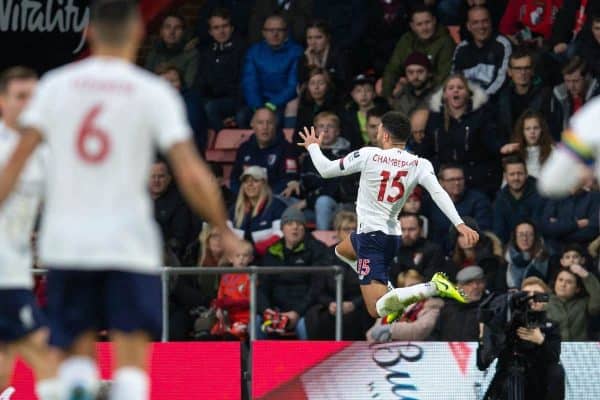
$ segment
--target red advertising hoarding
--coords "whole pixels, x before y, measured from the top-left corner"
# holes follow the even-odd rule
[[[241,355],[239,342],[216,342],[186,342],[174,343],[153,343],[150,357],[151,373],[151,400],[180,400],[199,399],[232,400],[241,399]],[[32,400],[38,398],[34,395],[32,374],[30,369],[22,363],[18,362],[14,372],[12,385],[16,390],[10,400]],[[102,380],[109,380],[111,366],[110,343],[99,343],[98,348],[98,358],[101,370]]]

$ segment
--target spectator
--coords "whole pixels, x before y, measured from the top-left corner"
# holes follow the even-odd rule
[[[196,338],[207,338],[210,334],[210,330],[214,321],[214,314],[209,312],[211,300],[216,296],[219,282],[219,274],[204,274],[202,275],[182,275],[176,277],[170,297],[170,332],[169,336],[171,340],[182,340],[189,339],[192,332]],[[224,253],[219,232],[208,224],[204,224],[201,232],[196,240],[188,246],[182,263],[187,266],[210,267],[218,266]]]
[[[309,156],[303,163],[301,177],[301,185],[306,197],[306,207],[315,211],[316,230],[331,230],[334,214],[340,203],[349,203],[353,204],[356,199],[358,188],[358,175],[353,175],[328,179],[323,179],[313,164]],[[320,146],[324,155],[330,159],[340,159],[350,152],[350,141],[340,136],[340,121],[336,114],[328,112],[321,112],[315,118],[314,123],[316,130],[323,138]]]
[[[364,0],[334,0],[320,1],[318,0],[314,2],[314,18],[325,21],[330,30],[333,42],[337,44],[338,48],[344,53],[352,52],[356,47],[360,46],[363,35],[367,32],[368,24],[368,3]],[[356,70],[351,71],[352,76],[357,73]]]
[[[534,276],[546,281],[549,275],[549,254],[545,248],[543,240],[534,223],[530,221],[524,220],[516,225],[513,230],[505,252],[505,259],[507,263],[507,285],[509,289],[517,289],[521,287],[523,280],[529,277]]]
[[[600,2],[585,0],[570,0],[564,2],[562,6],[558,11],[552,33],[550,42],[553,53],[566,60],[572,57],[574,53],[575,43],[579,36],[590,29],[593,20],[593,16],[600,16]]]
[[[518,148],[517,153],[526,163],[528,174],[536,179],[539,175],[542,164],[548,159],[553,147],[553,141],[546,121],[542,115],[538,112],[530,110],[526,110],[519,118],[516,122],[512,142],[518,144]]]
[[[270,313],[278,312],[289,319],[287,330],[293,331],[299,339],[308,339],[304,316],[309,307],[315,302],[316,296],[311,290],[311,284],[314,277],[309,274],[270,274],[261,276],[258,288],[257,305],[260,316],[266,311]],[[314,239],[310,235],[306,235],[304,214],[295,208],[289,207],[280,218],[284,237],[269,247],[261,265],[270,267],[285,266],[295,266],[302,267],[322,265],[331,265],[333,261],[331,253],[322,243]],[[262,332],[258,332],[258,338],[266,338]],[[259,316],[257,325],[262,326],[262,318]]]
[[[277,118],[274,112],[267,108],[259,108],[255,113],[250,124],[255,133],[245,142],[241,144],[237,152],[231,175],[230,188],[235,193],[239,192],[240,178],[245,167],[252,165],[256,165],[266,168],[268,172],[268,182],[276,195],[288,190],[288,185],[297,187],[299,192],[298,174],[299,170],[297,159],[298,150],[284,139],[282,133],[276,131]]]
[[[164,17],[160,30],[158,40],[154,45],[148,54],[146,59],[145,68],[151,71],[155,71],[161,64],[172,64],[181,72],[184,78],[184,86],[189,88],[193,86],[198,68],[198,54],[195,48],[186,48],[185,30],[185,22],[182,16],[170,13]]]
[[[564,0],[551,0],[542,2],[527,0],[509,0],[507,7],[500,23],[500,33],[508,37],[514,45],[521,45],[531,43],[540,49],[544,42],[549,40],[551,36],[557,13],[563,4]]]
[[[553,257],[549,266],[546,282],[551,283],[551,280],[555,278],[561,270],[570,268],[570,266],[574,264],[582,266],[588,270],[593,269],[593,261],[592,264],[592,268],[588,267],[589,261],[586,256],[589,255],[584,251],[583,247],[576,243],[569,243],[561,247],[560,259],[556,260],[557,257]],[[589,272],[597,273],[594,270]]]
[[[559,324],[562,341],[583,341],[588,340],[588,318],[600,314],[600,284],[597,278],[580,265],[573,264],[567,269],[562,269],[558,274],[553,285],[554,295],[551,295],[547,310],[548,317]]]
[[[287,38],[287,25],[284,18],[280,15],[275,14],[268,17],[265,21],[262,29],[264,40],[251,46],[248,50],[243,68],[242,81],[242,87],[246,103],[252,110],[256,110],[265,105],[278,113],[279,117],[283,119],[286,104],[296,97],[297,75],[297,67],[298,59],[302,52],[302,48],[295,42]]]
[[[300,43],[304,40],[304,36],[308,22],[312,19],[313,7],[313,0],[255,0],[255,4],[250,17],[248,33],[248,38],[250,43],[257,43],[263,38],[264,24],[266,20],[275,14],[280,15],[284,20],[289,34],[294,41]]]
[[[477,221],[477,225],[483,230],[490,230],[492,227],[492,208],[489,199],[477,190],[465,188],[465,179],[462,167],[458,165],[449,164],[441,166],[438,176],[441,185],[449,195],[458,211],[461,216],[469,216],[473,218]],[[450,228],[450,224],[444,216],[440,209],[427,196],[423,205],[424,213],[427,217],[430,223],[430,239],[448,249],[447,235]]]
[[[267,170],[256,165],[247,167],[241,175],[242,184],[235,203],[234,208],[230,209],[230,216],[234,230],[238,235],[253,244],[256,252],[260,256],[264,255],[268,247],[281,238],[280,219],[282,214],[286,207],[285,203],[272,195],[271,189],[267,181]]]
[[[235,196],[229,188],[224,182],[224,172],[223,167],[221,163],[210,163],[209,166],[219,185],[221,189],[221,193],[225,203],[227,209],[230,209],[235,201]]]
[[[389,281],[396,287],[402,287],[398,285],[398,277],[400,273],[410,270],[414,270],[420,273],[426,281],[430,280],[434,273],[439,272],[444,263],[443,251],[439,245],[427,240],[422,237],[422,228],[423,222],[417,214],[403,213],[400,216],[400,222],[402,234],[402,243],[391,263]]]
[[[592,191],[589,185],[584,187],[577,189],[568,197],[561,199],[551,199],[546,202],[540,220],[540,228],[549,246],[555,254],[561,243],[578,243],[585,248],[586,246],[599,235],[599,221],[600,193],[596,191]]]
[[[434,168],[439,169],[441,164],[450,163],[458,163],[464,170],[467,187],[480,190],[492,198],[500,186],[501,178],[501,166],[499,158],[503,141],[499,134],[490,108],[487,104],[488,97],[481,88],[469,82],[461,75],[451,75],[441,89],[434,94],[430,103],[430,111],[423,143],[415,149],[419,155],[432,161]]]
[[[480,232],[480,238],[475,246],[466,246],[463,236],[458,236],[455,227],[450,228],[449,241],[453,246],[454,249],[450,258],[451,264],[445,268],[449,271],[459,271],[471,265],[478,265],[484,272],[486,283],[486,287],[489,291],[496,292],[504,292],[506,289],[506,271],[502,261],[501,257],[494,253],[494,243],[489,233],[480,231],[476,221],[470,217],[464,217],[465,223],[472,228]]]
[[[225,9],[215,9],[210,14],[208,21],[208,31],[211,39],[209,43],[200,48],[200,60],[197,78],[197,84],[201,95],[205,101],[204,108],[211,128],[218,132],[224,127],[243,126],[247,121],[240,111],[243,103],[240,89],[241,72],[245,51],[245,47],[241,39],[233,34],[234,30],[229,11]]]
[[[446,27],[438,24],[430,9],[424,6],[414,7],[410,19],[410,31],[404,34],[396,46],[383,75],[383,82],[382,95],[389,100],[400,91],[402,86],[406,83],[406,78],[401,79],[405,71],[407,58],[415,52],[426,55],[430,62],[433,85],[440,85],[446,78],[450,72],[455,44]]]
[[[367,341],[380,343],[391,341],[422,341],[429,337],[435,326],[441,310],[445,302],[439,298],[432,297],[432,298],[425,299],[411,305],[405,310],[399,320],[392,323],[383,325],[380,318],[366,334]],[[412,268],[402,273],[404,282],[403,287],[425,282],[425,278],[417,271]]]
[[[217,321],[211,330],[211,335],[244,339],[247,337],[249,321],[250,283],[250,278],[249,274],[234,273],[226,273],[221,276],[218,289],[217,296],[213,303],[216,310],[216,315]],[[254,252],[252,244],[244,240],[241,247],[226,261],[234,268],[245,268],[252,262]]]
[[[201,48],[210,43],[211,39],[209,32],[208,20],[212,12],[217,8],[230,10],[231,16],[231,22],[238,36],[245,42],[247,42],[249,22],[251,12],[254,6],[255,0],[205,0],[200,7],[197,20],[196,35],[198,42],[198,47]]]
[[[489,12],[487,8],[479,6],[474,6],[468,10],[467,28],[470,33],[471,37],[461,41],[454,52],[452,71],[464,74],[466,78],[479,84],[489,96],[496,94],[501,88],[505,80],[509,57],[512,50],[509,40],[493,31]]]
[[[347,80],[346,61],[340,51],[331,44],[331,35],[326,24],[322,21],[317,20],[310,23],[306,29],[306,49],[298,64],[298,80],[300,84],[306,83],[310,77],[309,73],[311,69],[316,67],[321,68],[327,71],[336,90],[340,91],[344,91],[347,85]]]
[[[199,152],[203,152],[206,148],[208,135],[207,130],[207,118],[202,109],[201,104],[202,103],[199,92],[193,88],[185,88],[181,71],[175,65],[169,64],[160,64],[156,70],[156,74],[164,79],[172,85],[181,95],[185,105],[187,118],[193,133],[194,142]]]
[[[434,85],[431,73],[431,64],[427,56],[421,53],[415,52],[407,56],[404,66],[404,77],[405,83],[401,85],[401,89],[394,94],[390,100],[390,104],[393,109],[401,112],[408,116],[412,114],[416,109],[427,108],[430,96],[434,89]]]
[[[376,137],[378,128],[381,123],[381,120],[384,114],[388,111],[388,107],[383,105],[381,106],[377,106],[367,111],[367,122],[366,127],[368,139],[366,146],[378,146]]]
[[[558,141],[563,130],[568,127],[571,116],[576,112],[589,100],[600,93],[600,85],[597,80],[589,74],[586,62],[580,56],[574,56],[562,69],[563,83],[558,85],[553,88],[552,97],[550,105],[549,125],[554,139]]]
[[[301,139],[297,133],[305,127],[311,126],[316,115],[325,111],[335,112],[338,107],[337,104],[335,91],[329,74],[325,69],[318,67],[313,67],[308,72],[308,81],[302,87],[300,95],[300,103],[296,119],[296,124],[293,142],[297,142]]]
[[[439,341],[476,341],[479,336],[479,320],[478,316],[479,306],[483,297],[486,292],[486,282],[483,269],[475,264],[462,269],[456,276],[457,284],[458,288],[463,290],[467,297],[468,303],[464,304],[451,300],[445,300],[438,319],[437,324],[432,334],[432,339]]]
[[[191,228],[190,224],[191,216],[190,212],[178,191],[176,186],[173,180],[171,172],[166,162],[162,160],[158,160],[152,165],[151,170],[149,189],[154,208],[154,216],[160,228],[164,240],[169,249],[180,259],[189,241]]]
[[[444,22],[443,17],[438,13],[439,17],[444,25],[460,25],[459,36],[463,40],[471,36],[471,35],[467,28],[466,24],[468,17],[468,13],[469,9],[475,6],[480,6],[485,7],[490,11],[492,24],[492,30],[497,31],[506,8],[508,0],[450,0],[451,2],[458,1],[462,2],[461,6],[460,6],[458,15],[460,15],[459,20],[456,22],[450,23]]]
[[[429,109],[416,109],[410,116],[411,132],[411,136],[407,144],[408,150],[412,151],[419,148],[417,147],[422,144],[424,140],[425,136],[426,128],[429,117]]]
[[[429,236],[429,221],[427,217],[422,214],[423,194],[423,190],[421,186],[415,186],[411,194],[406,201],[402,209],[402,213],[414,214],[418,216],[420,220],[420,233],[421,237],[427,239]]]
[[[352,99],[346,106],[342,114],[342,130],[343,136],[349,140],[353,150],[363,147],[369,140],[368,134],[366,129],[367,123],[366,115],[368,111],[376,106],[383,106],[384,101],[380,101],[376,97],[374,86],[374,82],[372,78],[362,74],[354,77],[350,94]]]
[[[537,191],[535,178],[528,176],[526,165],[524,160],[517,156],[508,156],[503,160],[504,178],[507,184],[503,188],[499,190],[494,203],[493,214],[493,230],[503,243],[507,242],[516,224],[522,220],[527,219],[538,222],[543,208],[544,201]]]
[[[504,85],[497,96],[497,109],[498,115],[497,119],[501,135],[508,140],[511,136],[517,119],[528,109],[547,113],[550,107],[551,89],[545,86],[539,77],[534,77],[534,65],[533,58],[529,52],[517,47],[514,52],[510,55],[507,73],[510,79]]]
[[[590,27],[584,31],[577,41],[576,54],[583,58],[589,67],[589,71],[594,78],[598,79],[600,76],[600,9],[598,14],[591,14],[591,18],[592,22]],[[596,2],[594,3],[600,5],[600,3]]]
[[[314,275],[311,291],[317,295],[316,303],[307,312],[305,317],[308,336],[311,340],[333,340],[335,336],[335,318],[337,306],[335,301],[336,291],[336,281],[333,274]],[[360,283],[357,273],[352,269],[344,267],[343,281],[342,324],[343,340],[363,340],[366,331],[372,323],[372,319],[367,311],[361,294]],[[340,242],[352,232],[356,231],[357,225],[356,214],[351,211],[342,210],[335,215],[334,228]],[[329,248],[331,254],[335,245]]]

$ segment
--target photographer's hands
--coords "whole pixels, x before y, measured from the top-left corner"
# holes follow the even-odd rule
[[[523,340],[528,341],[534,343],[538,345],[542,345],[544,343],[545,337],[538,326],[538,328],[531,328],[519,327],[516,332],[518,337]]]

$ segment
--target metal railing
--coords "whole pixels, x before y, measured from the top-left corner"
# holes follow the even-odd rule
[[[336,284],[336,293],[335,340],[338,341],[342,340],[342,333],[343,273],[343,267],[335,265],[336,266],[291,266],[263,267],[251,266],[244,268],[220,267],[162,267],[161,272],[162,294],[162,328],[161,341],[166,342],[169,338],[169,289],[168,284],[170,276],[185,275],[218,275],[226,273],[245,274],[250,274],[250,300],[249,337],[251,341],[256,340],[257,290],[257,276],[264,274],[315,274],[334,273]],[[44,269],[32,269],[33,275],[42,275],[48,271]]]

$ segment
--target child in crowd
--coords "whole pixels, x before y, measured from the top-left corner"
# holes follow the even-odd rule
[[[526,110],[519,118],[516,122],[512,142],[518,144],[517,151],[521,158],[526,161],[528,175],[537,178],[542,165],[550,155],[553,145],[553,140],[549,130],[548,125],[543,115],[536,111],[530,110]]]
[[[226,337],[234,337],[242,339],[246,338],[248,332],[249,316],[250,280],[249,275],[244,273],[228,273],[221,276],[217,297],[213,303],[216,310],[217,321],[211,331],[211,335]],[[243,241],[241,246],[234,255],[229,257],[229,264],[234,268],[246,268],[253,260],[254,250],[252,244],[247,241]]]

